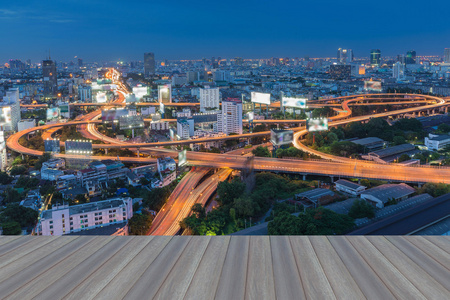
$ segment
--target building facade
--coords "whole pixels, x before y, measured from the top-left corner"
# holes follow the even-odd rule
[[[57,74],[56,63],[52,60],[45,60],[42,62],[43,78],[43,85],[44,91],[43,89],[44,98],[46,99],[50,99],[54,97],[57,93]]]
[[[228,135],[231,133],[242,134],[243,130],[242,123],[242,114],[243,110],[242,105],[242,101],[239,99],[234,99],[230,98],[222,101],[222,112],[218,115],[217,126],[217,130]]]
[[[208,87],[202,88],[200,90],[200,112],[204,113],[210,110],[219,109],[219,105],[220,97],[219,88],[211,88],[207,86]]]
[[[149,77],[151,75],[155,74],[155,60],[154,53],[144,53],[144,73],[145,77]]]

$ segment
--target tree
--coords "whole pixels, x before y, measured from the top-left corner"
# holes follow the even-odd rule
[[[206,216],[206,211],[204,207],[203,207],[201,203],[196,203],[192,206],[191,211],[200,219],[204,219]]]
[[[3,231],[3,235],[20,235],[22,232],[22,230],[19,223],[17,222],[12,221],[10,222],[6,222],[1,224],[2,229]]]
[[[11,183],[13,180],[13,178],[9,176],[6,172],[0,172],[0,184],[4,184],[3,185]]]
[[[367,217],[368,218],[374,218],[375,216],[375,208],[367,202],[364,200],[357,200],[359,199],[355,200],[348,214],[351,217],[355,219],[363,218]]]
[[[233,204],[231,203],[235,202],[233,201],[243,195],[245,191],[246,185],[237,178],[230,182],[226,181],[218,183],[218,185],[217,192],[219,196],[219,202],[223,205]]]
[[[21,165],[22,166],[13,166],[10,171],[10,174],[13,176],[17,175],[21,175],[27,172],[27,168],[26,167]]]
[[[437,133],[441,133],[448,134],[450,131],[450,125],[445,123],[443,123],[439,125],[437,129]]]
[[[398,163],[410,160],[411,159],[409,155],[407,154],[402,154],[398,159],[397,161]]]
[[[153,220],[153,217],[149,214],[144,213],[142,214],[134,214],[133,216],[128,222],[130,230],[130,235],[146,235],[150,228]]]
[[[22,227],[34,226],[37,220],[38,216],[38,212],[30,208],[22,206],[17,203],[9,204],[3,210],[1,216],[1,220],[5,221],[10,221],[17,222]]]
[[[418,191],[419,194],[426,193],[427,193],[434,197],[437,197],[450,193],[450,185],[442,183],[427,183],[421,187]]]
[[[330,132],[327,134],[326,141],[328,144],[332,144],[334,142],[338,141],[339,139],[336,133]]]
[[[405,144],[406,142],[405,138],[402,136],[394,136],[393,141],[394,145],[398,145]]]
[[[243,196],[238,198],[234,200],[234,205],[237,215],[241,217],[246,218],[253,216],[255,212],[254,208],[254,204],[252,200],[249,196]]]
[[[22,200],[21,197],[20,193],[15,189],[11,188],[8,188],[5,192],[4,204],[5,202],[6,204],[18,202]]]
[[[268,151],[268,147],[258,146],[258,147],[252,150],[252,152],[255,156],[260,157],[271,157],[271,154],[269,150]]]

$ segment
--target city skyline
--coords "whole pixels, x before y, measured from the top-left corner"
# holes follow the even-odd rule
[[[3,62],[11,58],[30,59],[35,62],[47,58],[49,48],[54,59],[67,61],[78,55],[86,61],[111,60],[141,60],[144,52],[154,52],[157,59],[200,59],[204,57],[219,56],[226,58],[241,57],[245,58],[294,57],[334,57],[338,48],[352,49],[356,58],[369,56],[371,49],[380,49],[383,56],[395,56],[413,48],[420,55],[443,55],[444,49],[450,46],[442,44],[442,38],[450,33],[444,17],[445,9],[436,10],[432,7],[419,7],[413,3],[409,5],[379,1],[378,7],[389,7],[389,11],[401,11],[402,15],[385,14],[372,10],[370,4],[352,2],[343,4],[326,1],[299,4],[292,1],[284,1],[275,7],[268,1],[248,1],[244,3],[229,0],[226,6],[201,0],[185,3],[181,1],[166,1],[162,3],[150,3],[109,1],[107,6],[98,1],[48,1],[44,4],[33,0],[26,5],[14,3],[5,4],[0,11],[0,24],[9,29],[1,33],[0,38],[9,44],[0,51]],[[428,14],[433,16],[433,22],[423,22],[420,27],[407,27],[408,22]],[[447,2],[439,1],[442,8]],[[129,9],[130,5],[136,9]]]

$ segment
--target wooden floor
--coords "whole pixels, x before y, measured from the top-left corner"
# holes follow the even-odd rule
[[[110,237],[71,236],[67,237],[0,237],[0,299],[206,299],[450,299],[450,237],[394,236],[350,236],[346,237],[304,236],[257,236],[191,237],[187,236],[169,237]]]

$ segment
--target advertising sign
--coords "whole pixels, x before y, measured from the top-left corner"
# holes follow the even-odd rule
[[[47,120],[49,120],[53,119],[58,118],[59,114],[59,109],[57,108],[48,108],[47,111]]]
[[[178,158],[178,166],[180,167],[186,164],[187,162],[187,157],[186,159],[187,152],[188,151],[184,150],[180,152],[179,151]]]
[[[295,98],[283,97],[282,99],[282,103],[283,107],[303,108],[306,108],[306,103],[307,99],[305,98]]]
[[[319,118],[317,119],[307,119],[307,130],[310,132],[323,131],[327,131],[328,129],[328,119],[324,118]]]
[[[162,85],[158,86],[158,99],[160,103],[170,103],[172,102],[171,93],[172,93],[170,84],[165,84],[167,85]]]
[[[270,94],[267,93],[251,92],[251,102],[256,103],[265,104],[270,105]]]
[[[294,134],[292,130],[271,130],[271,140],[272,144],[277,146],[287,144],[289,144],[293,142],[293,134]]]
[[[364,84],[364,89],[369,91],[373,91],[380,92],[382,91],[382,85],[380,81],[365,81]]]

